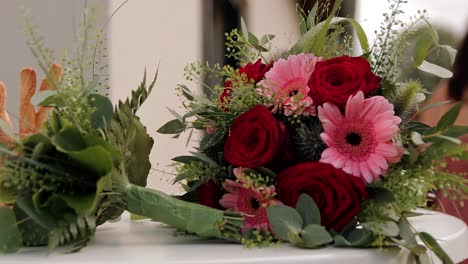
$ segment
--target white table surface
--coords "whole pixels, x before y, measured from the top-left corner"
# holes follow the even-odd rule
[[[163,263],[174,264],[229,264],[236,263],[249,264],[253,263],[284,264],[293,264],[311,263],[315,264],[336,263],[356,264],[379,263],[415,263],[407,250],[400,250],[396,248],[384,249],[347,249],[330,247],[312,250],[296,248],[286,244],[281,244],[276,247],[247,249],[240,245],[214,240],[208,240],[190,236],[174,236],[173,229],[159,223],[148,221],[138,223],[128,221],[128,215],[124,215],[122,221],[115,223],[107,223],[99,227],[94,238],[87,247],[78,253],[68,255],[58,251],[47,256],[47,248],[26,248],[15,254],[0,256],[0,263],[17,264],[67,264],[84,263],[115,264],[126,263],[159,264]],[[428,215],[414,217],[410,220],[417,230],[427,232],[433,235],[454,261],[458,262],[468,257],[468,231],[464,222],[454,217],[435,212],[427,211]],[[435,263],[439,263],[435,258]]]

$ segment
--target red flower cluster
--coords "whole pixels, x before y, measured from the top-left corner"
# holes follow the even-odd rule
[[[369,62],[365,59],[361,57],[356,57],[342,56],[318,62],[309,82],[310,91],[309,94],[316,105],[321,105],[326,102],[333,103],[342,109],[351,95],[355,95],[359,91],[363,91],[366,95],[379,88],[380,84],[381,78],[372,73]]]
[[[287,205],[294,207],[300,195],[305,193],[313,198],[320,210],[322,224],[328,228],[338,232],[353,218],[361,211],[361,202],[368,197],[363,181],[359,178],[348,174],[328,164],[317,162],[305,162],[289,168],[280,173],[277,178],[278,188],[278,197],[280,201]]]
[[[259,58],[255,63],[249,63],[245,66],[239,69],[239,75],[245,75],[248,81],[253,80],[255,85],[262,80],[266,72],[268,72],[273,65],[273,63],[268,64],[263,64]],[[219,99],[222,105],[223,110],[227,112],[229,109],[223,105],[228,103],[232,93],[232,81],[229,80],[225,82],[223,91],[220,96]]]
[[[233,123],[228,136],[224,145],[224,156],[227,161],[234,166],[253,168],[267,165],[273,162],[278,155],[287,139],[286,128],[284,124],[276,120],[268,108],[262,105],[257,105],[245,113],[238,116]]]

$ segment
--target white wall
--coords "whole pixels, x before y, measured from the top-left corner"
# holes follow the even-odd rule
[[[149,75],[153,75],[158,64],[160,65],[158,81],[152,95],[141,110],[140,114],[150,133],[155,139],[156,143],[151,158],[154,168],[166,170],[171,158],[187,152],[184,139],[174,140],[169,137],[157,134],[156,130],[164,123],[172,118],[168,112],[166,106],[176,109],[180,105],[174,89],[178,83],[183,82],[183,70],[185,65],[190,62],[201,60],[202,44],[201,0],[160,0],[156,1],[140,0],[130,0],[113,18],[107,28],[110,63],[110,76],[111,96],[114,102],[129,95],[131,90],[137,87],[141,81],[146,66]],[[8,95],[8,109],[13,117],[19,114],[19,73],[22,67],[38,68],[34,58],[25,44],[25,38],[21,28],[19,6],[23,4],[30,9],[40,28],[39,32],[46,38],[46,46],[54,50],[59,56],[64,48],[72,48],[74,41],[74,32],[81,18],[84,0],[18,0],[14,1],[0,1],[0,33],[1,37],[0,54],[0,79],[6,83]],[[149,180],[150,186],[172,193],[180,191],[180,187],[173,186],[169,183],[174,178],[154,171]],[[98,4],[103,12],[103,20],[111,14],[124,0],[89,0],[87,4]],[[44,76],[38,69],[39,81]]]
[[[409,21],[409,16],[416,15],[418,10],[426,9],[432,24],[445,25],[456,33],[459,38],[462,38],[468,29],[468,2],[464,0],[410,0],[404,6],[405,15],[402,17],[407,17],[403,21]],[[380,23],[383,19],[382,14],[389,10],[388,2],[383,0],[357,0],[356,19],[362,24],[372,44],[375,37],[374,30],[379,30]]]
[[[38,67],[36,61],[26,45],[26,39],[22,27],[20,7],[23,5],[29,9],[34,20],[39,27],[37,32],[46,37],[46,45],[53,50],[55,50],[56,55],[60,56],[62,49],[71,47],[73,42],[75,25],[73,21],[76,16],[81,12],[82,8],[81,1],[65,0],[18,0],[14,1],[0,1],[0,8],[0,80],[3,80],[7,87],[8,98],[7,105],[8,109],[15,124],[17,124],[17,118],[19,110],[19,82],[20,70],[24,67],[31,67],[36,69],[38,76],[38,82],[45,76]]]
[[[246,13],[244,18],[246,22],[249,31],[260,37],[265,34],[273,34],[277,36],[272,42],[273,48],[279,51],[288,49],[298,40],[300,36],[298,16],[296,15],[295,0],[246,0]]]
[[[143,122],[147,126],[150,135],[154,137],[155,143],[151,157],[154,169],[171,171],[167,166],[171,163],[170,159],[178,155],[184,154],[191,149],[186,149],[184,136],[176,140],[164,135],[159,134],[155,131],[166,122],[173,118],[166,108],[179,109],[181,114],[180,99],[175,94],[176,85],[183,82],[184,67],[187,63],[202,60],[202,26],[201,9],[202,0],[166,0],[152,1],[134,0],[128,2],[111,21],[109,29],[110,39],[111,77],[112,97],[115,102],[128,96],[131,90],[136,88],[142,79],[145,66],[149,75],[153,75],[159,63],[159,74],[156,86],[151,96],[139,112]],[[180,192],[181,188],[170,184],[174,177],[154,170],[149,179],[149,186],[172,193]],[[112,0],[111,10],[115,9],[122,1]]]

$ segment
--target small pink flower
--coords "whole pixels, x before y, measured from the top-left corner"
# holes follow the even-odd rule
[[[237,168],[233,170],[238,181],[226,180],[223,185],[224,189],[228,192],[221,198],[220,203],[223,207],[242,213],[244,217],[244,226],[242,229],[242,233],[250,229],[265,230],[270,230],[267,214],[267,209],[270,205],[277,204],[281,204],[281,202],[272,198],[276,195],[275,186],[261,187],[255,188],[247,179],[243,168]]]
[[[322,154],[320,162],[328,163],[339,169],[358,177],[362,177],[365,181],[369,183],[377,179],[386,172],[390,163],[398,162],[402,151],[391,140],[395,137],[398,132],[401,120],[393,111],[394,106],[381,96],[375,96],[364,100],[364,94],[360,91],[354,96],[350,96],[346,104],[344,117],[338,107],[330,103],[326,103],[318,108],[318,116],[322,123],[325,132],[320,135],[323,141],[329,146]]]
[[[308,85],[309,80],[315,68],[316,63],[322,59],[310,54],[299,54],[297,55],[291,55],[286,59],[281,59],[275,62],[272,67],[265,75],[265,79],[258,83],[259,89],[259,93],[267,97],[272,99],[276,109],[281,109],[286,116],[297,115],[301,115],[308,116],[316,114],[316,108],[309,94],[310,89]]]
[[[216,132],[216,127],[214,123],[209,123],[205,124],[205,132],[209,135],[210,135]]]

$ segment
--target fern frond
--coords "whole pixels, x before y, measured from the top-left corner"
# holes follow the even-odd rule
[[[63,221],[65,221],[49,232],[48,245],[49,252],[61,245],[67,244],[73,241],[80,241],[73,246],[73,252],[79,251],[83,247],[87,244],[82,241],[88,241],[90,237],[94,235],[96,227],[95,222],[95,218],[90,216],[78,216],[76,217],[71,217],[71,219],[67,219]]]
[[[120,101],[119,100],[118,108],[115,112],[117,113],[119,109],[123,107],[124,105],[129,107],[134,115],[136,113],[142,104],[143,104],[150,94],[156,82],[158,74],[158,70],[157,70],[153,79],[149,86],[150,87],[147,87],[146,80],[146,71],[145,69],[143,80],[136,90],[132,91],[132,92],[131,96],[127,98],[124,102]]]

